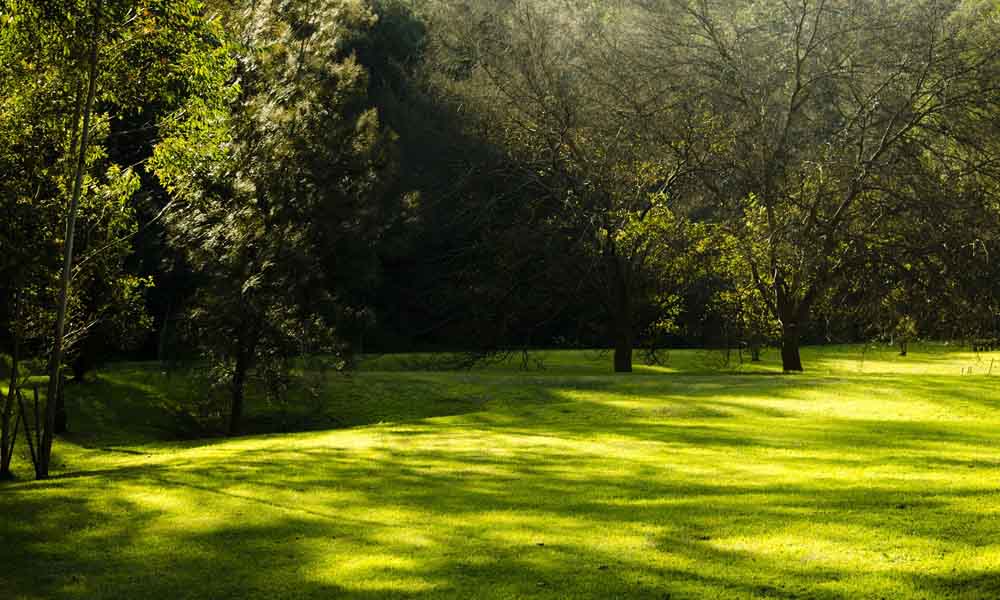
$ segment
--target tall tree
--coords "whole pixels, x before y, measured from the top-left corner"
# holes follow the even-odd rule
[[[538,3],[517,1],[498,5],[474,2],[457,3],[444,17],[449,23],[437,44],[444,62],[439,84],[462,100],[472,115],[481,119],[480,130],[506,151],[536,193],[549,195],[559,207],[548,216],[558,234],[572,241],[573,259],[567,262],[573,280],[584,285],[591,298],[604,309],[608,341],[615,347],[614,369],[619,372],[632,371],[632,356],[643,306],[664,282],[655,267],[670,250],[669,237],[673,215],[668,203],[675,188],[689,169],[690,144],[683,129],[649,128],[650,111],[670,104],[670,90],[637,77],[627,17],[616,5]],[[650,151],[665,146],[674,149],[672,153]],[[566,293],[577,294],[575,286],[566,288]]]
[[[943,155],[962,147],[974,152],[975,140],[954,133],[947,125],[983,110],[994,115],[1000,97],[996,75],[1000,46],[986,40],[997,39],[996,18],[984,18],[993,9],[988,2],[821,0],[742,2],[671,0],[652,4],[660,17],[647,20],[665,76],[682,76],[691,93],[689,107],[712,114],[711,151],[699,163],[704,196],[723,207],[754,283],[782,328],[782,360],[785,371],[801,371],[800,335],[815,303],[866,247],[865,240],[877,234],[885,216],[898,208],[897,197],[891,191],[907,184],[898,174],[927,154]]]
[[[4,55],[9,93],[0,100],[0,129],[8,134],[0,145],[0,156],[20,167],[0,182],[4,210],[14,216],[3,231],[15,262],[1,267],[11,274],[4,301],[18,310],[8,312],[8,336],[17,339],[19,349],[48,354],[49,380],[43,419],[33,425],[40,434],[35,463],[37,478],[48,477],[53,440],[58,428],[59,384],[68,353],[97,326],[112,321],[143,325],[142,291],[150,282],[130,274],[125,265],[136,230],[135,212],[130,201],[140,182],[131,165],[114,164],[107,151],[112,115],[140,104],[152,95],[167,99],[192,93],[211,64],[212,26],[201,16],[202,4],[196,0],[100,0],[38,3],[6,0],[0,25],[0,53]],[[173,50],[159,54],[160,60],[141,65],[127,59],[150,48]],[[44,328],[47,342],[28,346],[26,336],[38,336]]]
[[[66,219],[66,224],[63,242],[63,262],[58,291],[53,344],[50,356],[48,391],[46,405],[42,434],[36,465],[36,476],[40,479],[48,476],[51,453],[57,418],[57,398],[60,392],[64,337],[66,329],[70,282],[72,275],[77,214],[87,165],[87,157],[91,136],[91,122],[94,110],[98,71],[99,41],[101,34],[103,5],[102,0],[96,0],[91,15],[89,48],[86,63],[86,92],[78,96],[76,112],[82,120],[80,138],[77,149],[75,140],[69,151],[71,155],[75,153],[72,189]],[[73,129],[78,126],[74,115]]]
[[[339,250],[350,245],[365,246],[375,243],[383,220],[382,186],[392,164],[392,133],[384,128],[369,102],[367,73],[350,52],[350,41],[375,23],[372,13],[363,2],[334,0],[308,3],[250,2],[240,23],[240,38],[233,47],[238,86],[229,87],[230,94],[210,103],[199,100],[188,107],[188,118],[174,128],[172,137],[156,148],[155,168],[166,189],[183,205],[169,220],[173,239],[203,280],[190,313],[198,341],[228,380],[231,396],[228,431],[232,436],[241,432],[247,380],[255,368],[271,374],[289,355],[328,348],[341,305],[331,282],[336,271],[350,267]]]

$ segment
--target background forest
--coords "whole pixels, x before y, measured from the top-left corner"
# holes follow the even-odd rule
[[[894,344],[903,355],[912,339],[956,340],[991,348],[1000,336],[1000,2],[980,0],[1,0],[0,7],[0,370],[9,391],[2,403],[2,473],[8,473],[17,425],[32,412],[29,382],[42,382],[43,405],[28,436],[37,477],[47,476],[53,436],[66,427],[62,388],[83,383],[100,363],[121,358],[204,365],[208,407],[188,407],[193,415],[222,413],[228,433],[240,433],[247,384],[259,385],[276,402],[323,382],[295,375],[303,364],[350,371],[364,354],[448,351],[426,360],[458,367],[531,348],[613,348],[614,370],[631,372],[636,348],[644,361],[660,361],[660,348],[708,348],[745,353],[750,361],[774,347],[786,371],[801,371],[800,344],[863,342]]]

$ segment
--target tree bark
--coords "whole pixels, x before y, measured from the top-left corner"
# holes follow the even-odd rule
[[[66,381],[64,372],[59,374],[59,384],[56,399],[56,403],[54,429],[54,434],[65,434],[68,430],[68,418],[65,401],[65,391]]]
[[[799,325],[797,321],[788,321],[782,323],[782,344],[781,353],[783,370],[786,372],[802,372],[803,370],[800,354],[800,348]]]
[[[616,334],[614,353],[614,371],[618,373],[627,373],[632,372],[633,337],[630,324],[620,324]]]
[[[607,306],[611,312],[611,322],[615,351],[615,357],[614,361],[615,373],[632,373],[632,349],[635,344],[635,335],[632,330],[632,291],[629,284],[629,273],[627,265],[623,265],[623,260],[613,248],[605,256],[609,290],[608,302]]]
[[[157,356],[157,360],[162,363],[166,363],[166,354],[172,306],[172,299],[168,304],[163,320],[158,341]]]
[[[90,50],[87,97],[83,107],[83,118],[72,193],[66,223],[63,264],[52,351],[49,366],[49,378],[42,436],[38,452],[38,461],[36,467],[36,479],[48,479],[54,431],[56,426],[56,402],[60,380],[62,362],[63,346],[67,316],[68,297],[72,268],[77,210],[82,190],[90,132],[90,124],[96,91],[98,52],[98,36],[100,28],[101,10],[101,0],[97,0],[94,17],[95,25]]]
[[[634,342],[632,305],[629,285],[622,267],[617,257],[612,256],[613,265],[612,269],[614,289],[613,293],[614,311],[612,318],[614,330],[614,372],[619,373],[629,373],[633,371],[632,358]]]
[[[241,350],[238,355],[234,369],[232,383],[232,391],[230,418],[228,433],[229,436],[236,436],[240,434],[244,407],[246,375],[249,369],[249,362],[247,353]]]
[[[17,435],[11,431],[11,424],[17,389],[20,346],[16,322],[19,317],[18,295],[15,290],[14,297],[13,320],[16,324],[11,328],[12,340],[11,370],[7,397],[0,418],[0,479],[11,479],[10,464],[12,460],[14,441],[13,436]]]

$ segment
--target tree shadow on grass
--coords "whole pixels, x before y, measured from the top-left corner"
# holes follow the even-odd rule
[[[739,378],[633,383],[611,389],[600,381],[584,382],[603,394],[597,402],[574,399],[568,384],[525,386],[513,379],[465,381],[439,393],[456,400],[421,412],[420,398],[429,391],[403,377],[368,395],[375,378],[344,404],[379,398],[386,404],[354,411],[359,422],[393,421],[395,425],[317,436],[262,437],[205,448],[203,441],[175,446],[173,454],[123,458],[122,466],[76,471],[42,484],[22,483],[0,487],[0,585],[15,598],[511,598],[963,598],[1000,598],[1000,575],[977,563],[963,564],[997,540],[995,481],[1000,458],[989,430],[964,421],[825,417],[732,399],[761,389]],[[912,389],[919,398],[948,407],[946,381],[931,380]],[[975,400],[979,388],[951,400],[989,412],[992,400]],[[796,399],[799,389],[777,385],[767,388],[774,399]],[[981,476],[964,478],[970,463]],[[415,379],[432,388],[439,379]]]
[[[556,398],[544,388],[532,389],[519,377],[508,377],[509,382],[464,377],[460,374],[391,373],[328,377],[319,398],[309,397],[305,390],[295,388],[286,403],[269,402],[258,389],[249,388],[243,429],[246,435],[313,431],[344,428],[391,422],[412,422],[435,417],[460,415],[486,410],[499,404],[526,406],[552,401]],[[195,410],[195,399],[208,393],[207,383],[187,379],[181,374],[168,375],[147,365],[124,364],[101,373],[95,381],[70,387],[66,393],[71,431],[63,437],[71,442],[89,448],[199,439],[211,440],[223,431],[225,401],[219,405],[215,417],[195,417],[185,411]],[[585,384],[557,380],[551,383],[557,386],[589,387]]]
[[[295,507],[266,506],[270,514],[266,524],[231,519],[203,530],[161,530],[162,512],[125,500],[95,511],[93,502],[50,493],[48,499],[19,497],[16,516],[31,524],[23,527],[2,526],[6,544],[0,558],[10,567],[3,588],[14,597],[77,598],[165,597],[176,598],[404,598],[603,597],[662,598],[681,591],[752,596],[764,590],[767,597],[791,598],[795,595],[747,577],[705,574],[676,568],[652,568],[636,559],[549,538],[547,543],[503,543],[502,538],[512,526],[489,525],[487,535],[475,536],[476,526],[425,532],[417,543],[392,537],[393,525],[375,520],[358,520],[338,515],[305,513]],[[692,547],[673,550],[703,560],[735,560],[740,558]],[[122,517],[109,522],[104,512],[115,509]],[[214,495],[223,493],[209,488],[196,493]],[[813,596],[838,599],[844,596],[832,593]]]
[[[960,551],[996,535],[996,523],[951,507],[956,499],[981,495],[985,489],[899,490],[890,485],[835,488],[804,484],[732,482],[711,483],[647,465],[596,464],[593,456],[566,456],[557,447],[529,446],[500,457],[484,449],[449,450],[396,445],[372,453],[316,447],[297,450],[251,449],[185,463],[85,473],[40,485],[19,485],[0,496],[2,510],[0,560],[6,565],[4,587],[15,597],[78,598],[164,597],[179,598],[493,598],[516,597],[569,598],[752,598],[955,597],[988,598],[999,589],[990,572],[922,573],[880,565],[846,564],[830,553],[853,551],[870,554],[907,551],[907,544]],[[753,544],[776,536],[781,544]],[[808,546],[788,549],[795,540]]]

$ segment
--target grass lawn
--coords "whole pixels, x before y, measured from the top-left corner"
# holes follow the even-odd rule
[[[623,377],[610,374],[610,357],[588,352],[550,352],[540,355],[546,370],[523,373],[513,364],[453,373],[404,371],[413,361],[390,356],[367,359],[358,375],[332,378],[312,420],[251,418],[260,430],[310,425],[328,430],[227,439],[171,440],[168,404],[197,389],[148,365],[124,364],[105,368],[97,382],[69,389],[72,434],[56,443],[57,475],[49,481],[0,484],[0,598],[696,598],[1000,598],[1000,356],[961,354],[940,346],[925,346],[900,359],[890,349],[863,354],[858,346],[805,350],[806,375],[779,376],[773,350],[765,364],[734,370],[702,351],[672,351],[666,364]],[[31,470],[22,462],[14,466],[25,479]]]

